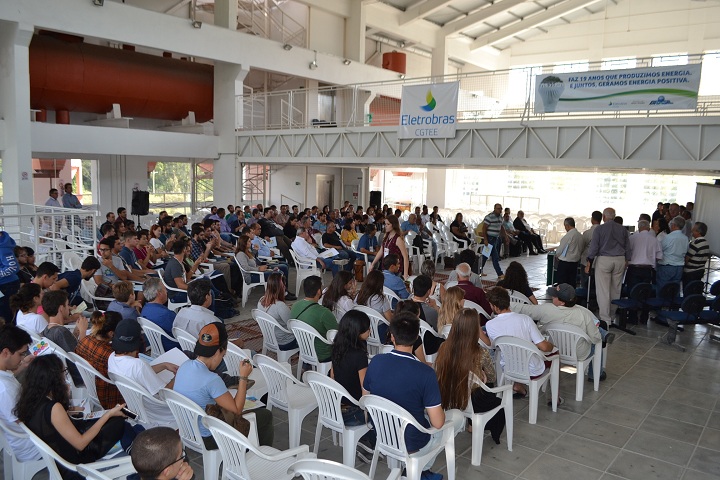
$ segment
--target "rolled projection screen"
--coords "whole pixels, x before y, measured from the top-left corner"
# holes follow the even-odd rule
[[[706,224],[708,228],[706,237],[713,255],[720,256],[720,185],[698,183],[696,189],[695,204],[692,217],[692,222],[700,221]]]

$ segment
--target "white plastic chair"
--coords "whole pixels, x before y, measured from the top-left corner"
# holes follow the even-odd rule
[[[372,480],[368,476],[352,467],[328,460],[312,459],[303,459],[297,461],[288,469],[288,473],[296,476],[300,476],[305,480]],[[398,468],[393,468],[387,478],[387,480],[400,480],[402,471]]]
[[[299,357],[296,376],[300,379],[303,362],[309,364],[316,368],[317,371],[327,375],[332,367],[332,361],[320,362],[317,355],[315,343],[316,341],[327,345],[332,346],[332,342],[318,333],[315,328],[306,323],[296,319],[291,319],[288,323],[288,325],[295,336],[299,346]]]
[[[244,285],[242,291],[242,308],[246,305],[249,294],[251,290],[257,287],[261,287],[265,288],[266,284],[265,276],[263,272],[257,271],[248,270],[244,269],[239,261],[236,256],[232,256],[240,270],[243,280]],[[249,283],[245,281],[245,274],[249,274],[252,281],[252,276],[254,275],[258,277],[258,281]]]
[[[63,271],[70,271],[79,269],[82,263],[82,258],[76,253],[71,251],[67,251],[62,253],[62,267]]]
[[[242,360],[248,360],[253,364],[250,350],[242,349],[230,341],[224,358],[227,369],[227,373],[232,376],[240,376],[239,368]],[[248,395],[253,395],[259,398],[267,393],[267,385],[261,372],[255,368],[250,372],[249,379],[256,381],[252,388],[247,391]]]
[[[379,324],[384,324],[389,327],[389,321],[375,310],[369,307],[363,306],[356,306],[352,309],[365,313],[370,318],[370,335],[367,340],[368,351],[372,355],[378,354],[381,347],[385,339],[381,339],[378,330]]]
[[[383,289],[383,294],[390,304],[394,307],[397,303],[398,302],[402,300],[394,291],[389,288],[384,286]]]
[[[322,273],[316,262],[317,260],[298,256],[291,248],[290,251],[291,256],[295,264],[296,276],[296,296],[300,297],[300,291],[302,283],[304,279],[314,275],[321,277]]]
[[[4,479],[32,479],[35,474],[46,467],[44,459],[34,460],[30,460],[22,462],[17,459],[9,443],[8,437],[11,436],[18,438],[29,438],[27,434],[18,432],[12,432],[7,429],[3,421],[0,421],[0,449],[3,453]]]
[[[169,424],[165,421],[159,422],[152,415],[148,413],[147,406],[152,405],[161,408],[167,408],[167,404],[151,395],[144,387],[127,377],[115,374],[110,374],[124,399],[129,410],[138,414],[138,418],[134,420],[147,428],[152,428],[158,426],[167,426],[176,429],[178,424]]]
[[[105,471],[101,471],[95,468],[85,464],[81,464],[77,466],[78,470],[78,473],[84,477],[88,480],[112,480],[112,477],[107,476]]]
[[[529,424],[535,424],[537,420],[538,401],[540,387],[545,386],[546,382],[550,379],[553,412],[556,412],[559,392],[559,354],[548,358],[531,342],[513,336],[499,336],[493,342],[493,347],[499,348],[504,364],[502,370],[498,368],[496,372],[502,372],[499,376],[499,385],[516,382],[528,385],[529,395]],[[551,360],[551,368],[546,368],[543,373],[535,378],[531,378],[529,367],[530,360],[535,355],[539,361]],[[499,357],[496,356],[496,362]]]
[[[184,293],[187,295],[186,291],[178,288],[174,288],[169,286],[164,279],[163,274],[159,274],[158,276],[165,287],[168,293],[168,309],[169,309],[175,312],[180,308],[186,305],[190,305],[189,298],[184,302],[173,302],[172,299],[177,293]]]
[[[510,303],[513,304],[531,304],[530,299],[520,292],[515,290],[511,290],[510,292],[509,290],[510,299]]]
[[[172,413],[175,418],[182,441],[185,446],[201,454],[203,459],[203,466],[204,478],[208,480],[217,480],[219,468],[222,461],[219,449],[215,450],[207,450],[202,438],[199,427],[199,421],[205,418],[206,414],[198,405],[181,394],[165,388],[161,390],[166,402]],[[245,414],[243,418],[249,418]]]
[[[451,322],[450,324],[443,325],[443,327],[439,333],[443,338],[447,339],[450,333],[452,326]]]
[[[173,342],[177,342],[177,340],[166,333],[163,329],[153,322],[143,317],[138,317],[138,322],[141,326],[143,331],[148,339],[151,347],[151,355],[153,359],[165,353],[165,349],[162,343],[163,338],[167,339]]]
[[[593,365],[594,383],[594,390],[598,392],[602,365],[601,357],[602,355],[602,340],[595,344],[594,354],[588,354],[588,357],[583,359],[578,358],[578,344],[582,341],[592,344],[591,340],[585,332],[578,327],[573,325],[553,323],[544,326],[544,331],[552,338],[552,342],[559,350],[561,364],[571,365],[576,367],[576,401],[581,402],[583,397],[585,375],[591,360]]]
[[[344,424],[341,408],[342,399],[345,398],[354,405],[360,407],[359,402],[355,400],[343,386],[326,375],[317,372],[307,371],[304,377],[305,382],[310,386],[317,400],[319,408],[314,447],[313,451],[317,455],[319,451],[320,440],[323,426],[333,431],[333,440],[336,433],[340,434],[343,448],[343,464],[354,468],[357,443],[363,435],[369,431],[368,425],[348,426]]]
[[[96,310],[104,310],[99,308],[100,303],[101,301],[103,305],[108,304],[114,299],[110,297],[99,297],[94,295],[94,292],[97,287],[93,279],[89,280],[81,280],[81,295],[84,300],[91,303]]]
[[[282,451],[269,446],[258,446],[234,428],[223,421],[213,417],[205,416],[202,421],[205,427],[211,431],[223,460],[223,478],[237,480],[267,479],[280,480],[290,480],[293,476],[287,473],[289,467],[299,458],[315,456],[309,452],[308,446],[304,445]]]
[[[472,308],[476,310],[477,312],[487,320],[490,320],[491,317],[489,313],[484,310],[486,309],[483,308],[478,304],[469,300],[464,300],[464,308]]]
[[[438,338],[443,338],[435,330],[435,329],[424,320],[420,320],[420,338],[424,339],[426,332]],[[425,344],[423,340],[423,351],[425,355],[426,361],[434,365],[437,356],[437,352],[431,355],[425,351]]]
[[[450,288],[454,286],[456,286],[460,283],[457,281],[447,281],[444,285],[446,289]]]
[[[370,263],[369,261],[368,254],[361,252],[358,248],[359,240],[352,240],[350,250],[355,253],[357,257],[362,259],[365,263],[364,268],[364,275],[367,276],[369,272]]]
[[[74,472],[78,472],[77,465],[67,461],[59,455],[48,445],[34,433],[24,424],[21,423],[19,425],[32,441],[38,449],[42,456],[44,465],[48,470],[49,480],[63,480],[57,465],[58,463],[67,469]],[[128,475],[135,472],[129,456],[120,456],[110,459],[97,461],[85,465],[95,469],[111,469],[104,472],[109,478],[124,478]],[[30,478],[32,477],[17,477],[20,479]]]
[[[455,447],[454,438],[455,434],[452,422],[448,418],[440,429],[432,428],[426,428],[418,423],[412,415],[400,406],[382,397],[370,394],[362,397],[360,403],[366,410],[371,417],[377,432],[376,446],[370,468],[369,477],[374,478],[380,453],[405,464],[406,468],[406,479],[411,480],[419,480],[424,466],[442,450],[446,451],[446,463],[449,480],[455,480]],[[409,424],[421,432],[429,434],[442,433],[442,441],[438,442],[436,446],[423,454],[415,453],[408,453],[405,443],[405,431]]]
[[[90,401],[99,409],[103,409],[97,393],[97,382],[101,381],[109,384],[114,385],[113,381],[103,375],[83,358],[73,352],[69,352],[68,357],[73,361],[79,372],[83,380]]]
[[[464,416],[472,421],[472,440],[471,461],[472,465],[477,466],[481,465],[482,449],[485,432],[484,433],[486,423],[493,418],[500,409],[504,410],[506,426],[507,440],[508,451],[512,451],[513,429],[513,399],[512,384],[503,385],[498,387],[492,388],[487,387],[473,372],[470,372],[468,380],[471,392],[473,386],[477,385],[488,393],[495,394],[502,394],[502,399],[500,405],[486,412],[480,413],[475,413],[470,398],[466,408],[463,412]]]
[[[318,407],[315,397],[311,389],[305,384],[291,375],[280,363],[262,354],[257,354],[254,358],[266,380],[268,391],[267,409],[271,410],[275,406],[288,413],[289,433],[289,445],[291,449],[300,445],[300,436],[303,419]]]
[[[180,344],[180,348],[185,351],[194,351],[195,345],[198,339],[186,331],[178,327],[173,327],[172,331],[176,341]]]
[[[439,231],[435,231],[432,235],[434,241],[436,245],[436,250],[434,260],[436,264],[440,258],[444,257],[449,255],[449,249],[447,243]]]
[[[250,312],[260,328],[263,335],[263,343],[262,354],[266,355],[268,351],[274,352],[279,362],[285,362],[289,363],[291,357],[299,352],[299,348],[287,350],[280,350],[275,333],[278,328],[281,332],[291,333],[291,331],[281,326],[274,317],[258,309],[254,309]]]

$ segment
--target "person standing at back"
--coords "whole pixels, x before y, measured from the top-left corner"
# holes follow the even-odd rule
[[[603,224],[596,227],[589,247],[585,272],[589,274],[592,265],[594,266],[597,301],[599,308],[599,318],[610,325],[618,307],[611,304],[611,300],[620,298],[621,286],[626,263],[631,259],[631,252],[628,231],[621,225],[614,221],[616,214],[614,208],[606,208],[603,212]]]

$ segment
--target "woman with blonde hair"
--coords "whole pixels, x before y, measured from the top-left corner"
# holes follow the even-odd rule
[[[480,320],[478,312],[471,308],[462,308],[453,321],[453,327],[446,341],[440,347],[435,365],[436,372],[444,410],[453,409],[465,410],[470,399],[473,411],[477,413],[487,412],[501,404],[501,399],[491,393],[486,391],[478,384],[469,381],[471,372],[482,382],[492,389],[497,379],[493,363],[487,350],[478,344],[480,329]],[[485,430],[490,430],[492,437],[496,444],[500,444],[500,436],[505,426],[505,412],[498,411],[485,426]]]
[[[459,312],[463,309],[465,292],[460,287],[454,286],[445,290],[440,309],[438,319],[438,332],[441,332],[445,325],[451,325]]]

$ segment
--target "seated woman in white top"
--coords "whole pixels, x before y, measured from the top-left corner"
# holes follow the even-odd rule
[[[285,295],[286,287],[284,282],[284,278],[279,272],[275,272],[268,277],[264,295],[258,302],[257,309],[262,311],[273,317],[282,327],[289,330],[288,323],[290,319],[290,308],[285,302]],[[290,350],[298,348],[297,341],[292,333],[287,333],[275,328],[275,334],[280,350]]]
[[[330,285],[323,295],[322,301],[322,305],[331,310],[337,319],[341,319],[347,311],[351,310],[355,305],[353,299],[355,296],[356,282],[353,275],[349,272],[344,270],[339,272],[333,279]]]
[[[21,286],[17,294],[13,295],[10,299],[10,304],[12,309],[17,311],[16,320],[16,325],[22,328],[26,331],[39,335],[43,332],[48,325],[48,321],[42,315],[37,313],[39,307],[41,303],[42,289],[39,284],[32,283],[28,283]]]
[[[279,263],[272,266],[258,263],[255,259],[250,237],[244,234],[239,237],[236,247],[235,255],[238,262],[242,269],[242,273],[245,284],[249,284],[259,280],[258,273],[249,273],[252,272],[262,272],[266,280],[275,272],[282,274],[287,279],[289,270],[287,264]],[[296,300],[295,296],[285,291],[285,296],[290,300]]]
[[[374,270],[369,272],[359,292],[355,301],[357,305],[365,306],[373,309],[389,321],[393,318],[393,314],[392,306],[383,294],[384,280],[384,275],[379,270]]]

